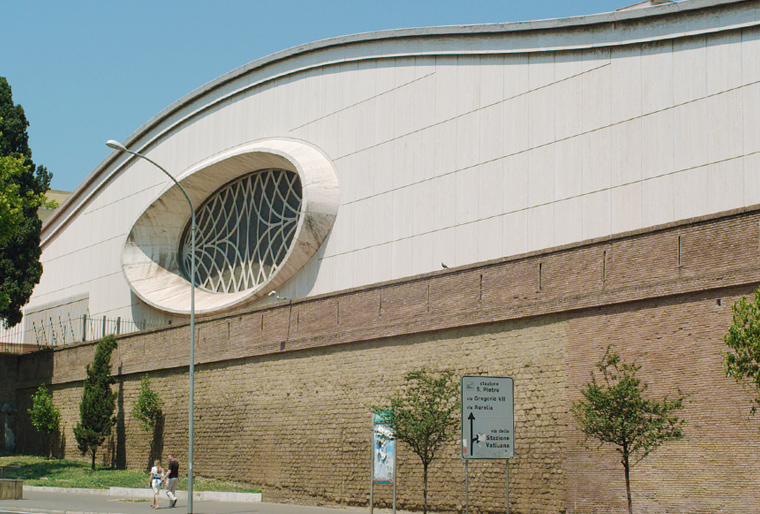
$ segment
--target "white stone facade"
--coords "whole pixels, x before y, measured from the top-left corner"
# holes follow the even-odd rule
[[[144,153],[189,185],[202,164],[247,146],[285,140],[313,148],[325,156],[337,175],[339,198],[333,229],[314,255],[290,280],[276,286],[278,294],[288,298],[306,297],[440,270],[442,263],[454,267],[550,248],[760,203],[760,1],[690,0],[668,5],[600,15],[539,22],[387,31],[327,40],[288,50],[243,66],[192,93],[161,112],[123,143],[131,150]],[[115,152],[88,176],[43,229],[43,276],[27,309],[56,305],[62,298],[88,294],[90,315],[153,322],[168,321],[182,315],[144,302],[131,290],[121,265],[128,233],[144,211],[171,188],[169,179],[149,164]],[[188,209],[173,210],[178,227],[187,222]],[[199,200],[214,192],[192,189]],[[263,302],[275,300],[255,295],[247,300]]]

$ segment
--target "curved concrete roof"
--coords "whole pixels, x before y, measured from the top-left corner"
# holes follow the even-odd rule
[[[170,105],[142,126],[123,143],[135,151],[143,151],[155,145],[161,138],[185,124],[204,111],[249,89],[284,76],[317,67],[362,60],[431,55],[463,55],[523,53],[599,48],[679,38],[700,34],[731,30],[760,24],[760,0],[687,0],[648,8],[625,10],[593,15],[525,22],[430,27],[379,31],[332,38],[290,48],[251,62],[213,80]],[[129,160],[114,152],[92,171],[43,227],[41,244],[43,248],[109,181]]]

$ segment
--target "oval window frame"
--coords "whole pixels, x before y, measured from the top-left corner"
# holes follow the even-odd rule
[[[316,148],[301,141],[278,139],[269,139],[235,147],[204,161],[180,174],[178,179],[197,208],[219,188],[240,177],[261,169],[278,168],[296,172],[300,178],[302,189],[301,210],[294,239],[287,252],[278,271],[256,287],[233,293],[214,293],[195,288],[195,313],[199,315],[223,312],[255,301],[274,289],[278,289],[302,269],[317,252],[333,227],[339,204],[339,186],[336,173],[329,158]],[[190,216],[187,200],[176,185],[172,185],[147,206],[130,229],[122,250],[122,272],[130,288],[142,301],[163,312],[182,315],[190,315],[190,283],[181,273],[178,261],[179,241]]]

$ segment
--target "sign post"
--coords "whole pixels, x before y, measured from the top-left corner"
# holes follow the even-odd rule
[[[510,377],[461,376],[462,433],[462,457],[465,461],[466,475],[468,474],[468,460],[506,460],[507,486],[507,501],[506,512],[509,513],[508,460],[514,457],[514,379]],[[468,512],[469,496],[466,490],[466,509]],[[466,476],[466,488],[468,488],[468,477]]]

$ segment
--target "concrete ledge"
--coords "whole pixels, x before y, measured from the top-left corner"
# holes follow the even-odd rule
[[[224,502],[247,503],[262,502],[262,493],[246,493],[226,492],[204,491],[202,492],[194,492],[193,496],[195,500],[202,501],[215,501]],[[186,496],[187,492],[182,492]],[[181,491],[177,491],[178,495]]]
[[[96,489],[74,488],[49,487],[45,486],[34,486],[24,485],[23,487],[24,491],[31,492],[36,491],[40,492],[61,493],[65,493],[81,495],[91,495],[108,496],[110,493],[108,489]]]
[[[145,488],[134,488],[112,487],[109,489],[89,489],[34,486],[28,486],[24,485],[22,490],[29,491],[52,492],[73,494],[92,495],[119,497],[152,500],[153,496],[153,489]],[[194,500],[201,501],[211,501],[245,503],[253,503],[262,501],[262,493],[246,493],[203,491],[194,491],[193,496]],[[181,500],[187,500],[187,491],[182,491],[178,490],[176,493],[177,498]],[[166,498],[166,492],[162,489],[159,494],[161,498]]]
[[[19,500],[23,499],[23,481],[18,479],[0,479],[0,500]]]

